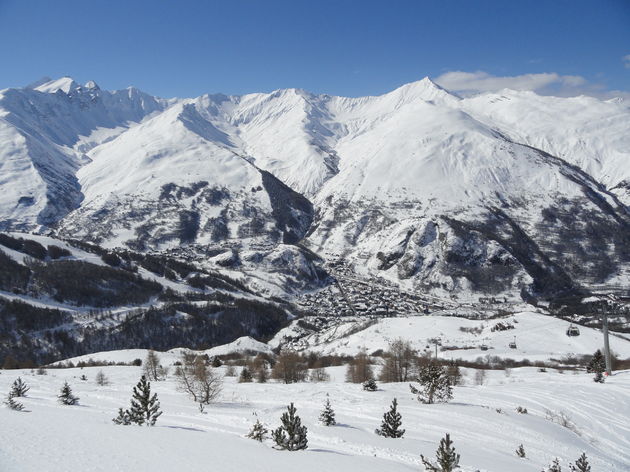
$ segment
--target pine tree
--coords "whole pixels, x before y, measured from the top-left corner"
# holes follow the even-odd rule
[[[582,454],[575,463],[576,464],[571,464],[570,467],[571,472],[591,472],[591,468],[586,455],[587,454],[583,453]]]
[[[26,392],[30,389],[25,382],[24,383],[20,377],[18,377],[14,382],[11,387],[10,396],[15,397],[24,397],[26,396]]]
[[[525,458],[526,456],[526,454],[524,448],[522,444],[520,444],[518,448],[516,450],[516,455],[521,458]]]
[[[330,403],[330,399],[328,397],[322,411],[319,417],[320,422],[325,426],[332,426],[336,424],[335,413]]]
[[[250,370],[249,370],[246,365],[241,371],[239,378],[239,383],[247,383],[252,382],[253,378],[253,376]]]
[[[60,395],[58,395],[59,402],[65,405],[77,405],[80,399],[74,395],[73,395],[72,391],[68,383],[65,382],[61,390]]]
[[[451,472],[459,468],[460,455],[456,453],[449,435],[447,432],[445,438],[441,439],[439,446],[436,452],[437,465],[432,463],[421,454],[421,459],[426,471],[431,472]]]
[[[376,429],[375,431],[378,435],[389,438],[400,438],[405,434],[405,430],[400,428],[402,421],[400,413],[397,410],[397,399],[394,398],[389,411],[383,415],[383,420],[380,429]]]
[[[7,406],[9,408],[16,411],[22,411],[24,408],[23,404],[18,402],[14,400],[14,397],[10,392],[8,396],[7,395],[7,400],[4,402]]]
[[[598,349],[593,355],[586,368],[587,373],[600,373],[604,372],[606,367],[605,364],[605,359],[600,349]]]
[[[140,425],[154,426],[158,418],[162,413],[160,410],[160,403],[157,398],[157,394],[151,395],[150,384],[144,375],[143,375],[133,391],[129,413],[131,421]]]
[[[119,408],[118,416],[112,419],[113,422],[118,425],[130,425],[132,422],[132,420],[129,413],[129,410],[123,410],[123,408]]]
[[[452,399],[452,388],[450,379],[444,368],[436,364],[432,363],[421,368],[418,378],[420,385],[419,389],[410,384],[410,389],[412,393],[416,395],[419,401],[426,404],[432,404],[438,402],[447,402]]]
[[[301,425],[301,421],[300,417],[296,415],[296,409],[292,402],[287,408],[288,411],[284,413],[281,418],[282,425],[273,431],[272,435],[275,442],[280,449],[292,451],[307,449],[307,428]]]
[[[256,421],[249,432],[246,437],[261,442],[266,439],[268,433],[268,429],[262,424],[260,420],[256,416]]]
[[[377,389],[377,385],[374,379],[369,379],[365,381],[362,383],[363,390],[368,391],[376,391]]]
[[[559,460],[558,458],[555,458],[547,470],[548,471],[544,471],[544,470],[541,472],[562,472],[562,469],[560,465]]]

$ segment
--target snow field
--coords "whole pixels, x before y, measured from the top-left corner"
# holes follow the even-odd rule
[[[117,426],[111,422],[119,407],[128,407],[132,389],[142,373],[140,367],[97,367],[51,370],[43,377],[27,371],[1,371],[0,392],[8,392],[11,383],[20,375],[32,388],[22,400],[28,412],[17,412],[0,407],[0,468],[3,472],[56,471],[80,470],[85,471],[268,471],[299,470],[305,472],[326,470],[397,471],[422,470],[420,454],[433,458],[440,439],[449,431],[465,472],[527,472],[541,469],[558,455],[564,468],[585,451],[595,472],[618,472],[630,470],[630,406],[627,401],[630,371],[618,372],[603,385],[594,383],[589,374],[551,371],[542,374],[533,368],[489,372],[484,386],[473,385],[474,371],[463,368],[465,384],[454,389],[454,399],[450,404],[422,405],[413,398],[406,383],[380,384],[378,392],[364,392],[359,385],[343,382],[345,367],[328,368],[332,382],[290,384],[238,384],[235,378],[227,377],[219,401],[207,407],[204,415],[185,394],[177,390],[174,377],[152,384],[164,412],[155,427]],[[298,452],[275,451],[269,439],[263,445],[244,437],[257,416],[271,429],[280,425],[279,417],[291,401],[308,429],[309,449]],[[406,435],[401,439],[385,439],[374,433],[393,398],[397,397]],[[61,406],[55,399],[65,379],[81,399],[80,406]],[[320,426],[316,420],[328,394],[339,423],[333,427]],[[573,431],[545,418],[546,410],[566,413],[575,427]],[[101,369],[112,383],[99,388],[93,380]],[[514,451],[522,442],[528,458],[520,460]],[[520,405],[530,412],[522,415],[514,410]],[[78,379],[84,373],[88,381]]]

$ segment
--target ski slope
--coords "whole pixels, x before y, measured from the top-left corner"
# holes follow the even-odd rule
[[[344,367],[329,368],[331,383],[267,384],[237,384],[235,378],[226,378],[221,398],[202,413],[185,394],[177,391],[173,378],[151,384],[164,410],[155,427],[117,426],[111,422],[119,407],[127,407],[131,392],[141,373],[140,367],[98,367],[79,369],[50,370],[44,377],[25,371],[1,371],[0,390],[3,394],[18,375],[32,387],[23,401],[28,412],[17,412],[0,407],[0,469],[4,472],[120,471],[149,472],[184,470],[192,472],[214,470],[225,472],[299,470],[303,472],[336,471],[421,471],[420,454],[433,458],[438,442],[448,431],[461,458],[462,472],[528,472],[542,469],[558,456],[564,469],[584,451],[588,456],[594,472],[625,472],[630,470],[630,407],[626,401],[630,380],[630,371],[618,372],[604,384],[594,384],[590,375],[579,373],[537,372],[534,368],[511,369],[509,376],[502,371],[489,372],[485,385],[474,385],[474,371],[463,369],[465,385],[454,388],[454,399],[450,404],[422,405],[412,397],[407,384],[380,384],[377,392],[364,392],[359,385],[343,383]],[[260,444],[244,437],[257,416],[269,427],[278,427],[280,414],[292,401],[308,430],[309,448],[302,452],[275,451],[270,440]],[[403,439],[385,439],[373,433],[394,397],[398,398],[405,434]],[[316,420],[328,394],[337,413],[337,426],[321,427]],[[67,380],[80,400],[80,406],[63,406],[55,401],[59,388]],[[566,413],[575,425],[572,431],[546,418],[546,410]],[[100,369],[109,377],[110,385],[98,387],[93,380]],[[522,442],[528,458],[518,458],[514,451]],[[528,415],[515,412],[517,405],[528,409]],[[83,373],[89,380],[78,380]]]

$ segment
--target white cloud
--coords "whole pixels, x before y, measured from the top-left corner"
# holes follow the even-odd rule
[[[511,76],[496,76],[483,71],[468,72],[460,71],[449,71],[434,79],[436,83],[445,88],[463,95],[468,95],[485,92],[494,92],[505,89],[533,91],[542,95],[570,96],[589,95],[605,99],[620,96],[628,97],[628,92],[618,91],[608,91],[601,85],[587,81],[584,77],[573,75],[561,75],[557,73],[536,73]],[[630,65],[630,54],[623,59],[627,59]]]
[[[504,89],[539,91],[552,86],[577,87],[586,84],[587,81],[582,77],[578,76],[560,75],[556,73],[548,73],[526,74],[514,76],[495,76],[483,71],[470,72],[456,71],[451,71],[443,74],[436,78],[435,82],[448,89],[461,92],[481,92],[496,91]]]
[[[625,68],[629,68],[630,70],[630,54],[629,54],[622,57],[622,61],[624,64]]]

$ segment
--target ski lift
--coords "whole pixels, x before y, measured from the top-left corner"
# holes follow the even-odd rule
[[[509,343],[509,348],[513,349],[517,349],[516,339],[515,339],[516,337],[515,336],[513,341]]]
[[[578,336],[580,335],[580,331],[578,327],[571,324],[570,325],[566,331],[566,335],[570,337]]]
[[[489,349],[488,345],[484,344],[483,343],[480,347],[480,350],[485,351],[487,351]]]

